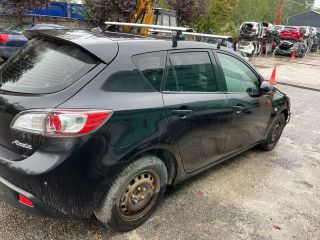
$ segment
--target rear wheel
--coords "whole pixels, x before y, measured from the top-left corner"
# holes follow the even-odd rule
[[[281,136],[286,123],[285,117],[284,114],[280,114],[275,121],[269,132],[267,137],[259,146],[259,148],[265,151],[270,151],[274,149],[278,142]]]
[[[159,158],[152,156],[144,156],[129,165],[114,179],[103,199],[99,208],[95,212],[96,218],[107,227],[114,231],[127,231],[136,228],[145,222],[152,214],[163,197],[167,184],[167,170],[165,165]]]

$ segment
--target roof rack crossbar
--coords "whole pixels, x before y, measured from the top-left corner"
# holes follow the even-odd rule
[[[184,38],[183,32],[190,32],[194,31],[190,28],[176,27],[158,25],[146,24],[129,23],[119,22],[107,22],[109,21],[105,22],[106,25],[117,26],[122,26],[135,27],[152,29],[152,31],[155,29],[172,32],[172,35],[173,47],[177,47],[178,43],[179,40],[183,40]]]
[[[232,38],[231,36],[221,35],[207,34],[203,33],[187,32],[182,32],[183,35],[196,36],[205,37],[209,37],[221,39],[228,39]],[[154,33],[171,33],[171,31],[166,30],[162,30],[150,29],[149,32]]]
[[[219,35],[209,34],[199,33],[187,32],[183,32],[184,35],[195,36],[205,37],[209,37],[223,39],[228,39],[232,38],[231,36]]]
[[[148,28],[155,29],[166,30],[173,31],[178,32],[176,31],[185,32],[193,32],[193,29],[191,28],[178,27],[164,26],[160,25],[144,24],[133,23],[117,22],[107,22],[109,21],[105,22],[106,25],[121,26],[138,27]]]

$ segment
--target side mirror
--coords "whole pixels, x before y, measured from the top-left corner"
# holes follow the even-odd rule
[[[272,85],[267,81],[262,81],[262,82],[260,86],[260,92],[263,93],[267,93],[271,91],[272,89]]]

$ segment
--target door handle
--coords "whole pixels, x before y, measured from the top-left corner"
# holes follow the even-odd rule
[[[233,105],[233,110],[238,114],[239,114],[245,110],[245,109],[244,105],[239,104],[234,106]]]
[[[184,117],[189,116],[193,114],[193,110],[174,110],[173,109],[172,114],[180,117]]]

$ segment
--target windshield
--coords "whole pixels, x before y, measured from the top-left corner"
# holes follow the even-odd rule
[[[99,63],[90,55],[74,46],[60,42],[40,38],[32,40],[17,54],[1,67],[0,90],[23,93],[34,93],[38,94],[45,93],[51,93],[59,91],[69,86],[83,76],[95,66]]]

